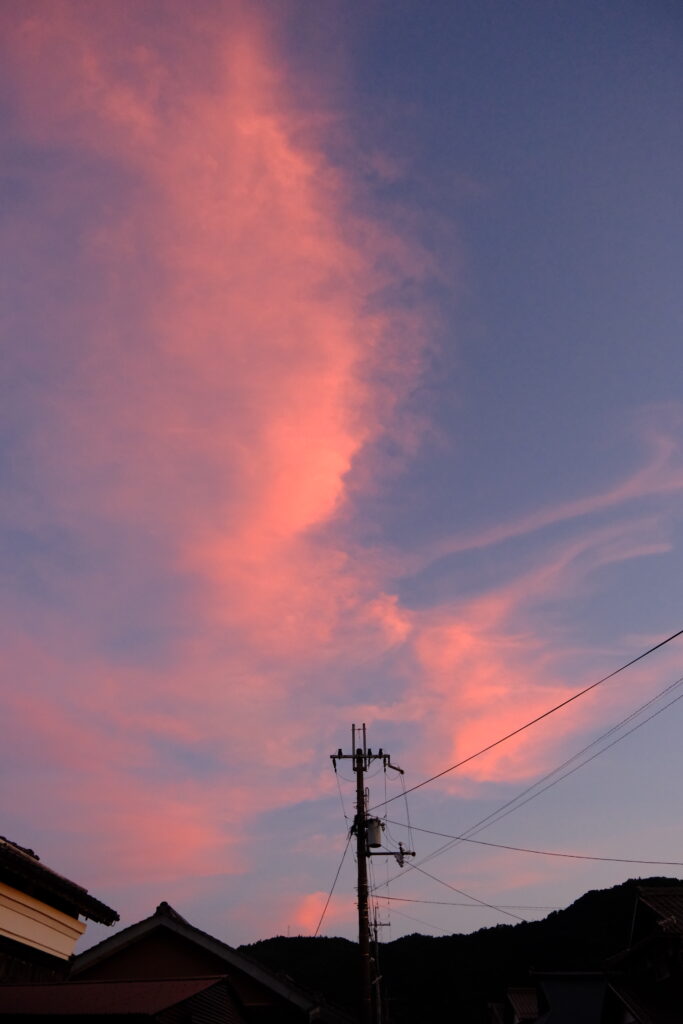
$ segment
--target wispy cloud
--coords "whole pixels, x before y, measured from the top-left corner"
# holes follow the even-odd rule
[[[383,477],[378,440],[389,434],[412,454],[419,452],[420,424],[400,417],[403,402],[420,381],[432,317],[412,294],[433,269],[421,248],[360,211],[358,184],[328,158],[328,111],[299,109],[286,62],[253,4],[229,3],[187,14],[179,4],[162,28],[143,5],[29,2],[4,10],[5,76],[12,86],[15,193],[6,211],[5,257],[13,258],[5,317],[12,344],[5,366],[8,501],[2,512],[10,585],[2,597],[5,673],[13,688],[4,722],[4,755],[18,770],[12,801],[17,827],[59,833],[85,883],[179,879],[249,870],[244,839],[260,814],[330,793],[322,754],[352,719],[389,723],[402,737],[415,772],[438,770],[575,690],[564,668],[579,653],[569,630],[550,630],[544,605],[570,601],[603,567],[668,551],[666,502],[683,488],[678,442],[665,432],[653,433],[650,457],[642,467],[594,493],[469,535],[438,538],[419,551],[392,552],[377,523],[374,548],[354,537],[354,503]],[[536,535],[559,524],[579,525],[570,536],[549,536],[523,567],[464,598],[434,600],[417,609],[398,592],[410,573],[465,552]],[[520,739],[470,767],[469,782],[527,777],[545,763],[558,737],[585,728],[597,712],[591,701],[568,712],[534,744]],[[281,916],[309,929],[323,897],[302,885]],[[392,161],[372,156],[378,175],[392,180]],[[642,498],[663,499],[661,508],[634,507]]]
[[[250,812],[307,795],[318,785],[308,776],[311,722],[330,695],[307,695],[308,713],[299,708],[312,666],[343,645],[340,628],[401,636],[400,614],[341,548],[311,531],[332,521],[346,500],[348,474],[360,449],[390,426],[394,408],[419,369],[419,315],[381,300],[382,292],[405,273],[422,274],[422,258],[385,230],[353,213],[349,185],[323,155],[316,116],[303,117],[288,97],[287,72],[253,11],[232,3],[210,22],[181,20],[162,41],[133,4],[102,16],[86,4],[29,5],[5,16],[8,64],[18,99],[16,131],[57,163],[47,195],[39,163],[27,171],[45,244],[24,246],[22,258],[39,300],[16,305],[17,328],[33,340],[10,367],[28,399],[19,423],[24,456],[18,505],[7,512],[13,526],[21,516],[37,569],[41,622],[23,623],[24,646],[49,646],[40,675],[14,709],[20,726],[40,736],[63,773],[77,775],[70,798],[99,830],[127,835],[128,853],[111,854],[120,874],[156,869],[165,856],[168,871],[204,870],[234,864],[216,833],[229,831],[228,819],[212,826],[221,786],[232,808],[244,813],[243,785],[251,790]],[[156,841],[164,823],[185,838],[169,862]],[[59,237],[65,208],[74,219],[65,267],[59,265]],[[193,781],[183,786],[162,776],[163,759],[185,765]],[[273,766],[290,768],[290,780],[272,786]],[[20,373],[27,360],[40,377]],[[19,222],[30,215],[20,207],[11,213]]]

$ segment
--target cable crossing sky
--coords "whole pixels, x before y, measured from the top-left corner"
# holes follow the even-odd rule
[[[613,671],[527,722],[472,754],[430,777],[406,789],[404,793],[398,794],[386,800],[386,804],[417,790],[457,769],[479,757],[553,714],[580,698],[682,635],[683,628],[658,643]],[[378,804],[368,809],[373,810],[385,804]]]

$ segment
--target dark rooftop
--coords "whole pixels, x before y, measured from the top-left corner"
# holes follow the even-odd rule
[[[235,970],[242,972],[290,1004],[324,1024],[349,1024],[356,1019],[351,1015],[326,1003],[319,994],[307,990],[282,974],[275,973],[259,961],[232,947],[191,924],[166,902],[162,901],[151,916],[114,933],[75,957],[72,966],[72,977],[77,977],[80,972],[91,969],[118,950],[125,947],[156,928],[168,929],[196,943],[226,962],[226,975]]]
[[[663,930],[676,933],[683,934],[683,886],[678,887],[643,887],[639,889],[640,900],[654,912],[659,919],[659,925]]]
[[[154,980],[87,981],[56,984],[0,986],[0,1014],[69,1015],[90,1015],[154,1014],[180,1003],[218,984],[225,986],[225,980],[217,975],[208,977]],[[234,1020],[241,1019],[233,1015]]]
[[[76,914],[105,925],[111,925],[120,919],[118,913],[89,894],[85,888],[73,882],[44,865],[35,852],[0,836],[0,877],[9,884],[44,902],[56,901],[60,904],[67,904]]]
[[[537,1018],[539,1010],[537,992],[535,988],[526,987],[522,988],[509,988],[507,991],[507,997],[519,1021],[523,1021],[527,1020],[532,1021]]]
[[[644,986],[629,978],[612,979],[610,986],[620,1000],[628,1009],[637,1021],[647,1024],[680,1024],[683,992],[679,979],[670,979],[656,986]]]

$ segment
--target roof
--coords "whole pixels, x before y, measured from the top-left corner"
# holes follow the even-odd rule
[[[59,874],[41,862],[39,856],[33,851],[0,836],[0,878],[9,884],[45,902],[56,899],[70,905],[76,914],[105,925],[110,925],[119,920],[118,913],[89,894],[85,888]]]
[[[507,991],[507,998],[520,1021],[527,1020],[535,1020],[538,1015],[538,1000],[537,993],[535,988],[509,988]]]
[[[88,1015],[155,1014],[187,1000],[217,985],[221,985],[225,991],[225,998],[229,999],[225,978],[215,977],[134,981],[87,981],[56,984],[0,986],[0,1012],[42,1015]],[[243,1020],[234,1007],[229,1019],[232,1024],[242,1024]]]
[[[671,979],[654,986],[643,986],[626,978],[610,979],[610,987],[618,999],[630,1012],[638,1024],[680,1024],[681,1016],[681,1001],[683,997],[683,990],[680,982],[676,979]]]
[[[640,901],[653,910],[659,919],[659,925],[663,930],[674,933],[683,934],[683,886],[677,887],[645,887],[639,888],[639,895]]]
[[[300,987],[290,979],[279,976],[258,962],[189,923],[164,900],[157,907],[153,915],[114,934],[75,957],[72,966],[71,977],[76,978],[80,972],[91,968],[158,928],[166,928],[220,958],[226,965],[240,971],[275,995],[307,1014],[315,1013],[318,1020],[325,1024],[348,1024],[355,1019],[343,1012],[327,1005],[322,997]]]

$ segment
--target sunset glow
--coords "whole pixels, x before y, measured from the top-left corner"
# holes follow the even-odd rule
[[[341,779],[341,805],[328,759],[362,720],[414,783],[475,752],[680,628],[682,450],[677,290],[670,288],[665,236],[642,234],[675,214],[666,125],[642,167],[652,109],[667,110],[659,79],[623,98],[599,93],[621,55],[602,34],[605,57],[589,71],[600,109],[573,111],[572,71],[558,85],[541,52],[556,27],[548,15],[528,12],[553,113],[532,110],[527,141],[525,95],[537,95],[513,55],[520,95],[474,66],[463,63],[473,94],[454,75],[463,38],[504,50],[506,26],[438,2],[436,22],[410,45],[421,7],[330,3],[327,15],[307,16],[299,5],[206,0],[198,4],[24,0],[0,14],[5,158],[2,461],[4,715],[2,747],[7,779],[1,833],[38,850],[47,863],[102,895],[129,925],[166,898],[202,927],[235,944],[284,931],[315,929],[342,851],[353,803],[353,780]],[[521,735],[413,797],[413,820],[457,833],[682,674],[679,645],[531,732]],[[566,813],[549,804],[516,825],[551,845],[632,846],[620,799],[644,803],[649,835],[638,847],[654,856],[676,841],[657,796],[618,780],[638,759],[655,762],[659,743],[655,725],[623,766],[570,793]],[[588,884],[576,865],[521,864],[512,854],[460,850],[436,871],[489,899],[560,903]],[[626,158],[610,124],[620,110],[636,142],[613,208],[601,185]],[[351,858],[325,928],[354,934]],[[573,148],[544,118],[583,124],[589,177],[570,163]],[[591,37],[591,16],[578,13],[566,60]],[[647,295],[637,289],[640,236],[650,240]],[[679,80],[680,24],[662,61]],[[435,928],[467,929],[496,919],[442,917]],[[640,209],[627,200],[641,175],[653,184]],[[424,879],[406,871],[399,890],[426,892]],[[664,30],[655,15],[642,30],[655,48]],[[662,777],[674,756],[671,735],[660,744]],[[594,258],[596,285],[573,268]],[[608,830],[600,802],[622,809]],[[394,936],[417,926],[397,916]],[[597,242],[593,203],[604,219]]]

